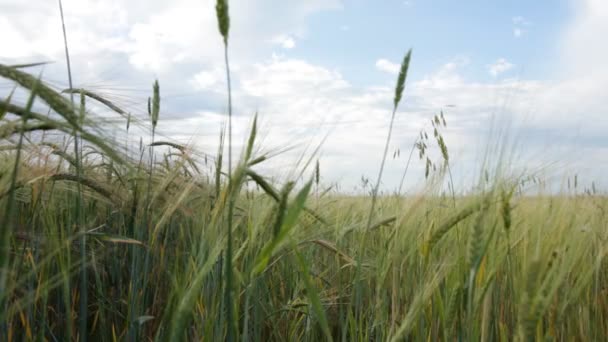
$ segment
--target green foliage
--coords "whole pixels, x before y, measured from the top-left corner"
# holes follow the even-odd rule
[[[370,196],[347,195],[325,189],[318,162],[291,174],[305,175],[276,182],[259,170],[271,157],[259,153],[257,113],[235,169],[223,164],[225,129],[221,130],[215,157],[171,140],[151,141],[148,146],[168,150],[162,163],[154,163],[153,152],[146,160],[143,138],[138,149],[114,139],[108,131],[135,127],[159,129],[160,91],[156,81],[147,108],[150,120],[132,115],[101,95],[80,88],[59,93],[43,81],[15,67],[0,65],[0,75],[29,93],[25,106],[14,104],[12,96],[0,101],[0,340],[67,340],[83,331],[90,340],[243,340],[247,341],[322,340],[607,340],[608,332],[607,272],[605,215],[608,199],[594,188],[583,196],[569,193],[527,195],[528,183],[543,184],[539,177],[491,177],[488,170],[481,170],[486,177],[466,194],[445,198],[443,166],[436,172],[433,154],[449,169],[448,141],[442,136],[447,124],[442,110],[431,122],[436,145],[433,153],[425,129],[412,145],[411,156],[416,148],[428,174],[424,191],[407,196],[378,196],[378,184]],[[84,105],[85,96],[104,105],[119,117],[116,127]],[[393,118],[403,93],[412,51],[405,55],[395,90]],[[228,1],[218,1],[216,7],[220,32],[227,44],[229,26]],[[82,94],[79,109],[65,97],[70,93]],[[381,212],[383,219],[372,225],[372,213]],[[386,149],[377,182],[382,175]],[[54,137],[42,133],[55,130]],[[574,178],[575,188],[583,182]]]

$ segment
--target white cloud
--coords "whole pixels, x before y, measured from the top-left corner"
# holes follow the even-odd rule
[[[225,74],[224,70],[218,67],[210,70],[204,70],[194,75],[194,76],[190,82],[197,90],[213,90],[218,91],[219,86],[223,86],[221,90],[223,93],[223,88],[225,81]]]
[[[272,39],[272,43],[280,45],[285,49],[291,49],[295,47],[296,45],[295,39],[292,36],[288,35],[281,34]]]
[[[386,132],[393,90],[387,87],[358,88],[349,84],[339,72],[302,60],[276,56],[241,73],[241,86],[237,92],[241,103],[249,103],[250,107],[242,109],[246,112],[258,111],[266,125],[262,125],[267,146],[297,146],[297,149],[284,156],[281,160],[297,159],[311,142],[315,144],[327,136],[321,152],[325,179],[339,182],[349,187],[356,183],[362,174],[371,175],[376,169],[376,160]],[[286,166],[269,163],[267,167],[269,172],[276,173],[277,169],[285,170]],[[402,127],[400,134],[416,135],[411,127]],[[414,126],[423,120],[410,116],[409,121]]]
[[[510,70],[515,66],[504,58],[500,58],[495,62],[494,63],[487,66],[489,72],[492,76],[496,77],[501,74]]]
[[[20,31],[10,23],[9,19],[4,17],[0,17],[0,31],[3,32],[3,46],[10,46],[10,49],[3,49],[3,57],[8,58],[19,58],[28,57],[35,53],[32,49],[32,47],[28,40],[24,35],[24,33]]]
[[[527,20],[527,19],[522,16],[516,16],[512,18],[512,21],[515,26],[516,25],[526,26],[530,24]]]
[[[176,64],[220,62],[223,53],[214,10],[215,0],[177,0],[169,3],[161,0],[139,1],[111,0],[106,1],[88,0],[64,0],[63,4],[71,53],[76,61],[78,56],[95,56],[102,52],[113,52],[126,55],[133,66],[142,71],[149,71],[159,74],[175,69]],[[231,4],[231,51],[245,60],[260,56],[259,42],[268,42],[280,32],[293,32],[296,37],[305,36],[307,31],[306,19],[310,15],[320,11],[339,10],[342,6],[341,0],[316,0],[294,3],[277,0],[262,1],[234,0]],[[0,16],[0,27],[5,34],[0,35],[0,46],[11,46],[11,50],[3,49],[0,53],[0,58],[6,59],[43,57],[47,59],[63,60],[63,43],[58,9],[56,2],[38,1],[3,0]],[[296,39],[292,36],[282,42],[285,48],[295,47]],[[282,13],[278,17],[273,13]]]
[[[246,70],[241,70],[239,85],[236,90],[236,103],[246,104],[240,111],[247,113],[259,112],[263,122],[268,123],[264,127],[266,146],[305,146],[312,141],[318,141],[327,134],[328,138],[322,149],[322,163],[325,167],[325,179],[339,181],[348,188],[357,183],[361,175],[370,176],[377,172],[377,164],[387,130],[393,94],[392,83],[382,86],[358,88],[351,85],[336,71],[302,60],[276,57]],[[397,114],[391,150],[401,149],[403,153],[412,144],[421,128],[428,128],[428,120],[441,109],[445,109],[449,124],[446,137],[457,170],[469,170],[475,167],[475,157],[484,152],[476,149],[481,147],[488,127],[497,107],[502,107],[505,115],[524,120],[514,114],[528,111],[533,104],[532,97],[547,86],[539,82],[509,80],[487,84],[467,81],[460,72],[470,62],[465,58],[456,58],[420,80],[407,83],[401,108]],[[404,160],[398,158],[389,160],[386,170],[385,186],[391,188],[399,182]],[[422,178],[421,165],[415,162],[406,184],[410,187]],[[280,159],[295,158],[304,152],[301,147]],[[270,163],[267,171],[272,172],[285,167]],[[504,98],[509,98],[509,103],[503,104]]]
[[[513,32],[514,37],[519,38],[526,32],[520,28],[515,28],[514,27]]]
[[[235,138],[244,135],[252,112],[258,111],[265,125],[261,134],[265,148],[278,148],[317,141],[329,134],[322,150],[322,172],[328,180],[343,180],[344,184],[355,184],[362,174],[369,176],[376,173],[390,115],[394,79],[383,84],[357,87],[349,82],[350,76],[327,66],[315,64],[301,58],[267,57],[272,48],[272,39],[288,31],[295,47],[296,39],[306,38],[307,16],[318,11],[339,9],[342,2],[319,0],[293,3],[281,1],[256,2],[236,0],[232,2],[231,53],[233,71]],[[461,58],[450,61],[419,79],[408,79],[401,108],[397,114],[391,150],[401,148],[402,155],[434,113],[448,105],[456,105],[445,110],[448,123],[446,138],[454,164],[454,171],[471,169],[478,149],[484,149],[484,138],[493,115],[513,120],[522,128],[522,141],[534,141],[526,148],[533,153],[551,155],[542,148],[558,144],[550,138],[558,135],[557,142],[565,146],[556,159],[574,160],[572,165],[592,165],[584,162],[593,159],[597,170],[608,167],[604,134],[608,127],[604,114],[608,112],[603,90],[608,88],[608,51],[602,39],[607,33],[608,2],[600,0],[584,0],[562,38],[559,71],[553,82],[530,80],[498,79],[483,83],[468,80],[462,70],[469,61]],[[218,126],[225,118],[223,52],[214,16],[212,0],[179,0],[170,4],[164,1],[64,0],[69,38],[74,62],[85,66],[86,73],[77,73],[78,79],[93,83],[92,77],[124,77],[126,87],[139,79],[152,80],[151,73],[160,74],[164,114],[160,123],[182,115],[183,119],[170,121],[168,132],[173,136],[186,139],[193,138],[204,151],[214,153]],[[60,24],[55,2],[37,1],[36,9],[28,2],[9,0],[10,4],[0,15],[0,45],[12,47],[0,51],[2,60],[45,57],[61,61],[63,52]],[[388,162],[384,185],[390,187],[398,183],[404,160],[396,159]],[[399,64],[380,58],[376,63],[377,69],[393,74],[399,73]],[[509,61],[499,60],[487,68],[490,73],[498,75],[513,67]],[[521,37],[531,24],[524,18],[513,18],[512,23]],[[578,136],[600,137],[584,146],[568,144]],[[415,164],[408,180],[418,179],[420,168]],[[546,130],[551,136],[545,142],[538,130]],[[278,44],[290,47],[289,38]],[[280,157],[276,163],[290,164]],[[139,105],[146,107],[144,94]],[[117,99],[125,94],[113,91]],[[576,146],[587,153],[577,153]],[[194,89],[195,96],[186,97]]]
[[[0,45],[12,47],[0,51],[0,58],[10,59],[15,58],[41,57],[55,59],[63,54],[63,39],[61,31],[61,25],[57,3],[44,1],[30,2],[24,2],[16,0],[4,0],[0,17],[0,26],[3,33],[0,37]],[[120,2],[116,0],[110,0],[106,2],[92,1],[74,1],[66,0],[63,5],[66,16],[66,26],[70,43],[70,49],[73,54],[88,54],[93,55],[102,50],[122,50],[127,47],[116,39],[116,33],[127,28],[127,14]]]
[[[523,36],[527,31],[527,30],[523,28],[531,26],[532,23],[522,16],[515,16],[512,18],[512,22],[514,26],[513,29],[513,35],[515,38],[519,38]]]
[[[319,66],[313,65],[303,60],[295,59],[288,59],[274,55],[271,61],[263,63],[255,64],[252,71],[249,75],[244,75],[241,83],[245,93],[252,96],[274,98],[280,96],[286,96],[290,95],[299,96],[313,92],[331,91],[343,89],[349,86],[339,73]]]
[[[468,58],[462,57],[458,57],[443,65],[431,74],[426,76],[421,80],[417,82],[417,86],[424,89],[446,89],[461,86],[464,82],[464,81],[458,70],[469,64]]]
[[[377,69],[386,72],[393,74],[398,74],[400,69],[400,65],[396,63],[394,63],[386,59],[382,58],[376,61],[375,65]]]
[[[576,2],[578,10],[575,17],[570,23],[561,41],[561,50],[562,62],[564,69],[561,70],[567,73],[573,73],[579,76],[585,76],[597,78],[604,78],[608,68],[606,61],[608,58],[608,47],[604,42],[604,37],[608,32],[608,2],[601,0],[583,0],[585,1]]]
[[[295,47],[295,42],[293,38],[290,37],[283,41],[282,46],[287,49],[291,49]]]
[[[545,165],[557,159],[570,166],[584,165],[569,143],[576,139],[576,132],[572,133],[572,127],[580,126],[581,117],[567,113],[581,110],[574,99],[564,98],[561,94],[568,92],[580,99],[572,83],[509,79],[487,83],[468,81],[461,72],[470,62],[465,58],[455,58],[418,81],[412,80],[407,83],[401,108],[397,114],[391,150],[401,149],[402,155],[412,143],[421,128],[428,128],[428,120],[441,109],[445,109],[448,125],[445,134],[458,183],[465,181],[474,182],[470,171],[475,169],[489,143],[488,132],[492,121],[511,122],[527,146],[520,163],[515,166]],[[289,146],[304,146],[328,136],[321,153],[325,180],[340,181],[348,190],[357,183],[361,175],[371,176],[375,173],[390,117],[390,107],[393,94],[392,83],[382,86],[358,88],[351,85],[336,71],[298,59],[276,57],[239,71],[240,82],[235,85],[235,103],[241,104],[241,113],[259,112],[264,123],[262,130],[266,147]],[[386,189],[391,189],[398,184],[405,160],[399,158],[388,160],[384,182]],[[283,170],[305,150],[301,147],[266,165],[265,172],[276,173],[277,169]],[[422,177],[421,165],[414,161],[407,183],[409,188]],[[237,132],[245,132],[248,120],[242,120]],[[550,139],[560,135],[559,145]],[[597,158],[597,151],[586,147]]]

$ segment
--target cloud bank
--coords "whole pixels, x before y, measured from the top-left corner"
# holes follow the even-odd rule
[[[548,80],[501,78],[518,68],[504,57],[489,66],[464,58],[446,58],[439,68],[420,77],[408,80],[402,105],[397,114],[394,138],[390,147],[395,157],[388,162],[382,188],[387,191],[395,188],[400,180],[409,150],[421,129],[428,129],[431,116],[443,110],[448,121],[445,137],[449,146],[456,178],[464,186],[473,183],[478,175],[472,172],[482,159],[493,132],[510,129],[517,144],[513,150],[518,162],[512,166],[533,169],[559,161],[557,172],[573,170],[606,184],[605,176],[599,170],[608,167],[608,140],[604,137],[608,127],[608,104],[602,92],[608,87],[608,51],[599,32],[607,33],[608,4],[601,0],[585,0],[576,3],[573,16],[558,42],[560,66]],[[345,191],[356,189],[362,176],[369,177],[376,174],[390,115],[394,82],[400,66],[386,58],[378,58],[374,67],[390,75],[383,81],[354,87],[349,76],[333,68],[290,55],[279,55],[276,49],[286,52],[293,50],[299,41],[309,39],[308,18],[315,13],[340,10],[344,5],[339,1],[310,1],[286,4],[280,1],[236,1],[231,1],[232,21],[230,50],[234,76],[235,136],[244,138],[253,113],[260,112],[265,151],[294,148],[269,162],[265,170],[281,175],[285,167],[323,141],[320,153],[323,177],[326,182],[340,182]],[[163,115],[160,122],[162,134],[181,141],[192,142],[207,153],[215,153],[219,128],[224,121],[226,88],[221,41],[218,34],[211,0],[179,0],[170,4],[163,1],[65,0],[67,25],[77,84],[90,87],[110,96],[145,119],[144,106],[153,77],[160,78],[163,97]],[[35,4],[12,0],[4,3],[0,16],[1,46],[12,46],[0,52],[1,62],[52,60],[59,62],[45,69],[45,76],[58,87],[65,86],[62,41],[58,11],[54,2],[39,1]],[[422,179],[422,163],[413,162],[406,184],[414,188]],[[487,71],[494,77],[484,82],[469,78],[464,69],[473,67]],[[512,25],[522,30],[530,24],[524,18],[515,17]]]

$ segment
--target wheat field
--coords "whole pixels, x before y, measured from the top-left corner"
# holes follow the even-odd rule
[[[211,154],[156,136],[156,128],[163,125],[162,80],[152,83],[145,118],[137,120],[110,99],[86,89],[58,90],[27,70],[32,65],[0,66],[0,76],[28,95],[21,103],[10,96],[0,100],[0,337],[2,341],[182,341],[300,341],[433,341],[437,340],[492,341],[535,340],[600,341],[608,339],[607,198],[595,189],[581,189],[576,183],[559,192],[541,191],[542,179],[530,174],[510,175],[498,168],[482,170],[480,180],[466,195],[453,193],[449,149],[441,133],[448,127],[443,112],[433,117],[433,134],[422,133],[412,149],[426,166],[426,186],[416,194],[383,193],[379,191],[395,113],[406,90],[408,66],[415,54],[410,50],[404,57],[396,84],[391,120],[379,172],[369,193],[352,195],[329,189],[319,180],[323,171],[313,153],[300,165],[292,180],[278,183],[256,170],[271,156],[258,153],[258,122],[254,115],[243,151],[233,150],[230,81],[228,87],[227,126],[218,137],[220,149]],[[105,106],[116,114],[116,124],[127,136],[136,126],[150,133],[137,145],[109,136],[107,122],[93,110],[92,104]],[[228,51],[230,20],[227,1],[218,0],[215,10],[226,53],[226,72],[230,78]],[[425,153],[430,144],[440,149],[441,159],[435,163]],[[42,104],[49,112],[35,111],[34,102]],[[452,184],[451,191],[442,187],[444,180]]]

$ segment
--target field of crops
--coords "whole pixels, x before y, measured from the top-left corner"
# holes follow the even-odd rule
[[[427,163],[427,186],[416,194],[378,193],[387,151],[378,151],[380,172],[368,194],[347,195],[329,188],[320,181],[323,171],[314,154],[304,156],[290,180],[278,183],[257,170],[272,156],[257,153],[257,118],[252,118],[244,150],[233,151],[230,111],[225,130],[218,136],[220,149],[211,154],[155,136],[163,121],[162,94],[158,81],[151,86],[147,121],[139,121],[111,101],[85,89],[57,90],[27,71],[29,66],[0,66],[0,76],[25,94],[25,102],[3,97],[0,102],[0,340],[7,341],[116,341],[181,340],[304,341],[337,340],[345,341],[532,340],[602,341],[608,338],[607,198],[592,189],[580,189],[575,180],[560,192],[542,190],[542,180],[534,175],[511,175],[489,166],[477,185],[463,196],[441,186],[451,183],[448,149],[439,131],[446,125],[443,114],[435,116],[436,134],[420,138],[415,150],[423,157],[427,144],[436,144],[443,155],[438,165]],[[138,146],[110,138],[107,123],[91,109],[91,103],[111,109],[120,120],[116,126],[126,134],[136,126],[150,132]],[[411,52],[404,57],[392,102],[396,111],[404,92]],[[229,15],[223,1],[218,1],[217,12],[220,33],[228,47]]]

